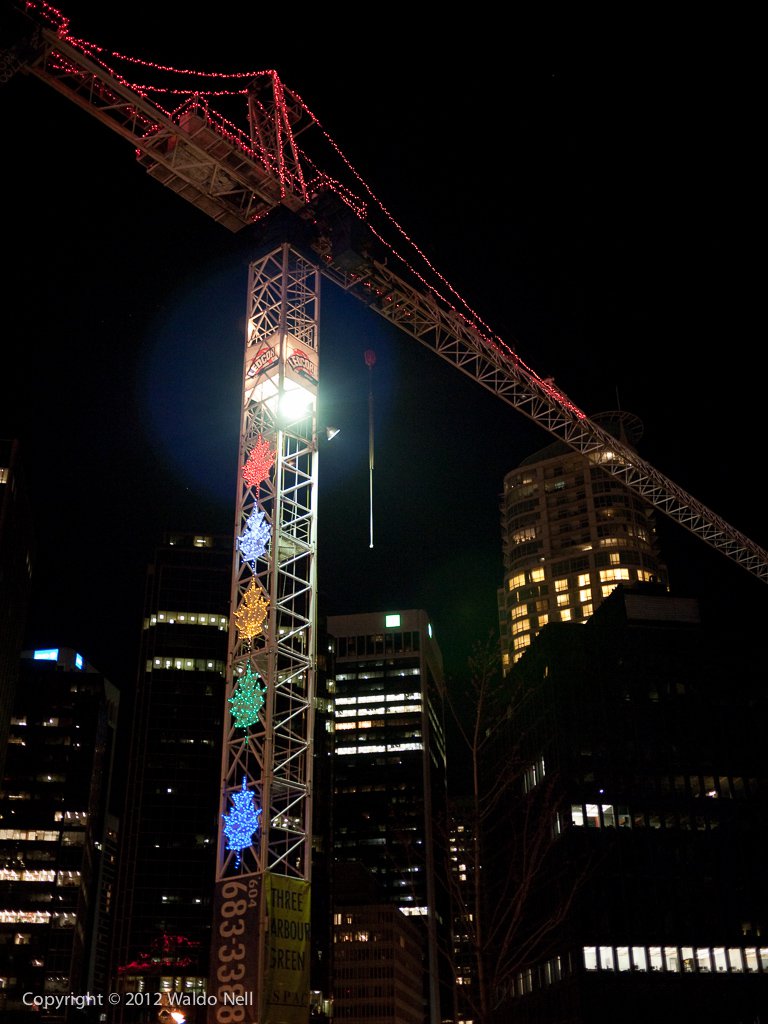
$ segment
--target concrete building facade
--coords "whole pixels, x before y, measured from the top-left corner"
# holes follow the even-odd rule
[[[667,582],[667,572],[659,554],[653,510],[598,464],[611,459],[611,452],[603,451],[590,460],[558,440],[525,459],[516,469],[505,475],[501,510],[504,580],[498,594],[500,633],[504,671],[508,673],[540,630],[549,622],[585,622],[619,583]],[[614,412],[595,415],[593,419],[624,443],[634,447],[643,433],[639,419],[627,413]]]

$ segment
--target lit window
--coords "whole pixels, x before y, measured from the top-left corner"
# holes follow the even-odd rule
[[[545,626],[548,622],[548,614],[543,614],[538,617],[538,624],[539,628]]]
[[[530,646],[531,639],[529,634],[521,634],[523,635],[513,638],[513,647],[515,651],[519,651]]]
[[[512,628],[512,635],[514,636],[520,633],[530,630],[530,619],[525,618],[513,623]]]
[[[617,581],[629,580],[629,570],[626,568],[614,569],[600,570],[599,576],[601,582]]]
[[[603,584],[601,587],[602,596],[605,598],[609,596],[613,591],[616,587],[616,584]]]
[[[555,581],[555,588],[556,592],[561,593],[568,590],[568,579],[559,579]]]
[[[5,881],[40,882],[51,882],[55,880],[56,874],[55,870],[40,870],[22,869],[0,868],[0,880]]]
[[[728,969],[726,957],[726,952],[724,947],[717,947],[712,949],[712,953],[715,969],[718,972],[726,972]]]
[[[580,601],[583,603],[591,601],[592,597],[592,592],[591,588],[585,588],[580,590],[579,595]]]
[[[732,948],[727,949],[728,964],[731,972],[739,973],[743,972],[744,968],[741,948]]]
[[[579,587],[584,587],[590,585],[590,577],[589,573],[588,573],[578,575],[577,583]]]
[[[639,946],[633,946],[631,951],[632,953],[632,964],[634,969],[638,971],[648,971],[648,964],[647,953],[645,947]]]
[[[543,582],[545,579],[545,572],[543,568],[535,568],[530,571],[530,579],[532,583]]]
[[[512,577],[509,582],[509,590],[515,589],[521,587],[525,585],[525,573],[519,573]]]
[[[572,615],[571,610],[567,608],[563,608],[560,613],[562,622],[566,622],[571,621]]]
[[[556,598],[558,607],[564,607],[568,606],[569,602],[569,597],[567,593],[563,594],[558,594]]]
[[[678,948],[666,946],[663,951],[666,970],[675,973],[680,972],[680,956]]]
[[[611,565],[620,565],[620,556],[618,552],[609,552],[609,561]]]
[[[598,950],[600,967],[605,970],[614,970],[614,951],[612,947],[606,946],[600,946]]]

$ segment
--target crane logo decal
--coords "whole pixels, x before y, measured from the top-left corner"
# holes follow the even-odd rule
[[[287,362],[289,367],[299,376],[316,387],[318,383],[318,377],[316,365],[304,350],[296,348],[288,357]]]
[[[278,353],[272,346],[263,346],[257,353],[249,365],[245,376],[250,379],[261,375],[273,368],[278,364]]]

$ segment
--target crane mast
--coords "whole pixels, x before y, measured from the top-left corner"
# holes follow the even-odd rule
[[[317,379],[320,278],[317,268],[284,243],[250,266],[249,303],[243,377],[243,398],[232,598],[235,611],[230,632],[227,705],[236,714],[226,715],[222,755],[220,820],[227,821],[241,801],[261,812],[234,841],[224,829],[219,832],[209,993],[216,995],[211,1021],[245,1020],[246,1005],[227,1003],[254,990],[263,995],[260,1021],[305,1019],[309,1010],[309,926],[312,819],[311,767],[315,684],[317,441]]]
[[[768,581],[768,553],[682,489],[589,418],[549,380],[542,379],[505,344],[477,326],[419,280],[396,274],[374,251],[344,247],[317,228],[317,199],[328,195],[345,216],[353,217],[363,209],[297,147],[303,112],[291,102],[276,75],[268,73],[248,91],[249,132],[241,132],[210,109],[203,95],[192,95],[169,113],[72,42],[62,25],[48,24],[39,16],[18,58],[19,69],[45,82],[133,145],[138,162],[150,175],[233,233],[250,228],[280,208],[293,218],[300,242],[281,242],[250,264],[233,570],[232,601],[221,778],[221,802],[210,991],[219,998],[210,1021],[301,1021],[308,1016],[308,1005],[288,1007],[289,989],[305,983],[309,930],[301,931],[309,901],[312,823],[311,765],[316,653],[317,399],[321,276],[334,283],[623,484],[635,494],[763,581]],[[279,958],[266,924],[281,914],[294,915],[286,925],[297,938],[289,957]],[[261,995],[262,1006],[223,1005],[225,991],[234,998],[251,986]],[[293,412],[286,411],[287,400],[299,401]]]

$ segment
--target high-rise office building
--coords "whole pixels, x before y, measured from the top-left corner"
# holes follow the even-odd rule
[[[546,812],[540,823],[550,840],[539,877],[532,878],[521,913],[517,947],[534,938],[537,951],[505,984],[497,1020],[528,1024],[567,1020],[576,1024],[692,1020],[718,1024],[761,1020],[768,1002],[768,887],[763,864],[768,772],[764,730],[767,717],[763,642],[725,623],[702,621],[699,601],[669,593],[662,584],[620,585],[583,628],[561,623],[545,626],[514,670],[516,697],[488,774],[514,763],[530,766],[520,773],[518,796],[500,817],[495,861],[485,881],[497,892],[515,855],[516,824],[532,805]]]
[[[374,1020],[383,1024],[420,1024],[424,1021],[422,940],[418,926],[391,903],[363,903],[345,904],[341,902],[336,905],[334,915],[334,1020],[351,1022]]]
[[[2,773],[9,732],[9,725],[18,676],[33,568],[33,541],[29,501],[24,480],[19,441],[0,439],[0,778]]]
[[[476,1011],[474,1001],[477,987],[477,952],[475,944],[476,931],[473,926],[477,902],[480,897],[478,886],[480,872],[477,868],[478,851],[476,841],[475,809],[471,799],[451,794],[449,798],[450,859],[452,910],[453,958],[454,963],[456,1024],[464,1024],[475,1019]]]
[[[119,702],[119,691],[72,649],[59,648],[24,652],[11,723],[10,738],[0,801],[0,1010],[7,1020],[98,1020],[99,1005],[58,998],[108,992],[107,968],[115,870],[116,820],[110,813],[111,787]]]
[[[126,782],[126,807],[118,876],[118,919],[113,966],[117,987],[123,991],[176,992],[193,997],[205,992],[208,970],[218,816],[233,539],[211,535],[170,534],[157,550],[147,575],[143,623]]]
[[[327,629],[335,644],[335,671],[332,684],[335,734],[333,820],[335,874],[339,875],[351,861],[363,866],[376,882],[379,894],[375,902],[395,907],[417,925],[422,941],[424,993],[423,1021],[435,1024],[453,1017],[453,986],[449,968],[450,928],[447,882],[446,756],[444,730],[444,686],[442,658],[426,612],[418,610],[327,617]]]
[[[530,456],[505,476],[501,512],[504,571],[504,583],[498,594],[501,645],[504,671],[508,672],[543,626],[550,622],[585,622],[619,583],[667,582],[667,573],[659,554],[653,510],[599,465],[612,459],[611,451],[603,451],[587,458],[558,440]],[[592,418],[626,445],[635,447],[643,433],[639,418],[625,412],[606,412]]]

